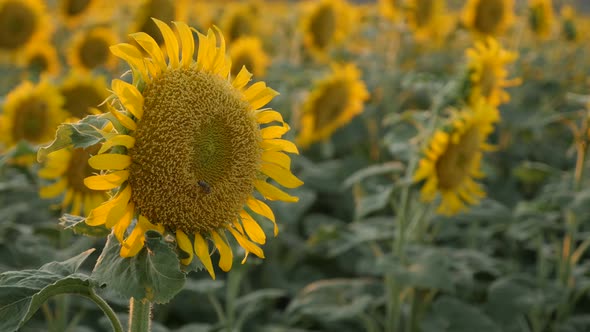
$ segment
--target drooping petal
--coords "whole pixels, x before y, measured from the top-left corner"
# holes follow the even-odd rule
[[[263,250],[255,244],[250,241],[247,239],[245,237],[235,230],[233,228],[229,227],[228,229],[230,232],[238,242],[242,248],[246,251],[246,254],[243,260],[242,259],[242,264],[244,264],[247,258],[247,254],[250,252],[254,253],[254,254],[260,258],[265,258]]]
[[[240,211],[240,218],[243,226],[247,234],[250,238],[253,241],[260,244],[265,244],[266,240],[266,236],[260,225],[245,211]]]
[[[41,198],[45,199],[57,197],[65,191],[68,183],[66,177],[62,178],[58,181],[47,186],[44,186],[39,189],[39,194]]]
[[[267,163],[263,163],[261,166],[261,172],[265,174],[270,177],[283,186],[289,188],[295,188],[300,186],[304,183],[290,172],[290,171],[279,166],[275,164]]]
[[[220,236],[217,231],[212,231],[211,234],[214,243],[220,254],[219,266],[222,270],[226,272],[230,270],[233,262],[233,253],[230,247],[224,238],[224,237]]]
[[[130,44],[126,43],[121,43],[116,45],[110,46],[111,53],[125,61],[130,65],[132,70],[134,74],[134,82],[139,78],[146,82],[149,82],[149,78],[146,66],[145,66],[141,52],[134,46]]]
[[[273,200],[277,200],[287,202],[297,202],[299,201],[298,197],[292,196],[270,184],[265,181],[260,180],[256,180],[254,184],[259,193],[263,195],[266,199]]]
[[[112,81],[112,88],[115,93],[123,106],[132,114],[138,119],[141,119],[143,115],[143,110],[144,98],[135,86],[121,80],[117,79]]]
[[[189,255],[189,257],[180,260],[183,265],[187,265],[190,264],[193,258],[193,246],[188,236],[182,230],[178,229],[176,232],[176,237],[178,245],[182,251]]]
[[[277,236],[278,232],[278,226],[276,222],[274,214],[268,205],[252,197],[250,197],[247,201],[247,206],[254,212],[267,218],[273,222],[274,226],[274,236]]]
[[[207,270],[214,281],[215,279],[215,273],[213,268],[211,259],[207,242],[200,234],[196,233],[195,236],[194,249],[196,254],[199,258],[203,265]]]
[[[164,56],[160,47],[157,43],[151,36],[144,32],[137,32],[130,35],[149,55],[156,66],[157,70],[157,74],[167,69],[167,65]]]

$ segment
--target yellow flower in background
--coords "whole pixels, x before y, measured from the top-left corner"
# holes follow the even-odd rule
[[[44,2],[40,0],[0,0],[0,54],[14,59],[18,59],[26,49],[32,47],[42,41],[47,40],[53,29],[45,8]]]
[[[109,52],[109,46],[117,43],[118,39],[116,33],[111,29],[104,27],[97,27],[86,30],[79,31],[73,38],[68,53],[68,63],[74,70],[85,71],[90,71],[97,68],[103,67],[112,70],[116,68],[119,60]]]
[[[454,113],[450,122],[450,127],[446,130],[440,129],[435,132],[424,152],[424,157],[420,160],[417,171],[414,175],[414,182],[424,181],[421,190],[421,198],[428,202],[433,201],[440,193],[441,201],[436,212],[445,215],[453,215],[464,210],[469,206],[476,204],[485,196],[485,192],[475,180],[485,176],[481,170],[481,162],[484,151],[488,151],[492,148],[486,142],[488,137],[494,130],[494,125],[499,119],[498,111],[481,99],[471,107]]]
[[[85,149],[79,148],[66,148],[50,153],[38,173],[39,177],[50,182],[42,184],[39,190],[40,197],[46,199],[54,198],[62,195],[61,208],[72,215],[84,216],[88,216],[91,211],[109,198],[106,191],[97,191],[87,188],[84,183],[85,178],[92,175],[98,171],[88,165],[88,159],[99,151],[100,146],[96,145]]]
[[[243,4],[233,4],[225,7],[227,8],[221,20],[221,27],[228,42],[232,42],[240,38],[248,36],[255,36],[258,32],[258,23],[259,21],[256,15],[256,7],[248,3]]]
[[[517,59],[518,54],[504,49],[501,46],[494,38],[489,37],[485,41],[480,41],[476,42],[475,47],[467,50],[466,55],[468,59],[468,65],[470,84],[470,89],[469,98],[471,102],[477,101],[482,98],[488,103],[493,106],[497,106],[510,100],[510,96],[503,88],[519,85],[522,81],[519,79],[507,79],[509,73],[505,67]]]
[[[61,66],[56,48],[49,42],[39,43],[27,49],[26,53],[23,56],[21,65],[22,65],[34,73],[39,73],[43,75],[58,76],[61,70]]]
[[[54,137],[57,126],[63,122],[67,117],[66,113],[62,110],[63,99],[55,87],[50,83],[44,80],[37,84],[34,84],[28,81],[23,82],[6,96],[3,109],[3,113],[0,119],[0,143],[3,143],[5,147],[10,148],[22,140],[26,141],[32,144],[41,144],[51,141]]]
[[[501,34],[513,23],[514,17],[513,9],[514,5],[513,0],[468,0],[463,9],[462,16],[463,24],[468,28],[478,34],[486,36],[497,36]]]
[[[98,14],[94,11],[101,6],[101,1],[110,1],[108,0],[58,0],[58,10],[61,21],[69,28],[73,28],[79,25],[93,13]]]
[[[309,96],[303,104],[300,124],[301,128],[297,138],[297,143],[303,147],[306,147],[315,142],[327,139],[338,129],[349,123],[354,117],[363,111],[363,105],[369,96],[366,86],[362,79],[360,70],[353,64],[338,65],[334,64],[332,67],[332,72],[329,76],[318,82]]]
[[[564,5],[561,10],[561,20],[562,28],[561,33],[564,38],[569,41],[575,41],[579,40],[580,33],[579,33],[575,15],[574,10],[570,5]]]
[[[260,39],[255,37],[243,37],[236,40],[233,44],[230,50],[230,55],[232,62],[232,68],[231,73],[234,77],[238,75],[242,67],[245,66],[247,70],[257,76],[265,76],[266,70],[270,63],[270,59],[264,50]]]
[[[64,98],[64,110],[68,112],[70,116],[81,119],[95,112],[94,109],[99,107],[109,95],[108,88],[105,78],[101,76],[95,76],[90,74],[78,72],[71,72],[63,81],[59,86],[59,92]],[[104,106],[100,109],[106,110]]]
[[[346,38],[355,23],[355,18],[354,11],[345,0],[322,0],[312,4],[311,3],[301,21],[304,45],[308,51],[318,59],[326,59],[328,51]]]
[[[379,11],[381,15],[387,18],[392,20],[397,18],[398,13],[402,4],[403,0],[379,0]]]
[[[549,37],[551,30],[553,22],[553,9],[551,0],[529,0],[529,25],[531,29],[538,37],[545,38]]]
[[[407,21],[410,28],[414,33],[416,39],[429,42],[440,41],[446,34],[449,30],[450,26],[450,21],[446,14],[446,4],[445,0],[407,0],[405,6],[405,12]]]
[[[124,43],[111,47],[113,53],[128,62],[133,72],[133,85],[117,79],[112,82],[113,99],[109,106],[115,119],[114,128],[127,128],[109,134],[98,155],[89,159],[89,164],[103,173],[85,179],[87,187],[98,190],[119,189],[112,198],[92,211],[86,222],[90,226],[104,225],[111,229],[122,245],[121,257],[135,256],[143,247],[146,230],[168,231],[175,234],[178,245],[185,255],[180,262],[189,265],[195,253],[211,276],[215,276],[210,256],[209,239],[220,253],[219,267],[225,271],[231,270],[233,255],[226,233],[230,233],[244,250],[257,256],[263,258],[265,254],[257,244],[264,244],[267,236],[252,216],[253,212],[274,222],[274,235],[278,232],[274,214],[268,205],[254,196],[254,188],[264,199],[294,202],[299,200],[266,181],[269,177],[284,187],[295,188],[303,183],[290,172],[290,158],[286,153],[298,153],[295,144],[280,138],[290,129],[279,113],[264,106],[278,94],[262,81],[246,87],[252,75],[243,68],[234,80],[230,80],[231,61],[227,55],[223,35],[210,30],[206,36],[198,33],[199,42],[196,60],[193,33],[185,23],[175,22],[176,33],[162,21],[154,20],[165,39],[165,52],[161,50],[155,40],[144,32],[130,35],[149,56],[144,58],[143,53],[133,45]],[[130,233],[125,232],[136,218],[137,222]],[[118,152],[110,149],[119,146]]]
[[[188,14],[187,7],[187,0],[140,0],[140,4],[136,11],[133,21],[128,32],[133,33],[141,31],[146,33],[150,36],[161,46],[163,45],[164,41],[163,37],[159,30],[152,20],[154,18],[167,22],[176,21],[184,21]]]

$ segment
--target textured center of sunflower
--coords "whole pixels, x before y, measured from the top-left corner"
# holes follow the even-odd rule
[[[109,45],[103,38],[90,36],[84,39],[80,46],[79,53],[80,62],[84,67],[89,69],[94,68],[103,64],[107,61],[109,54]]]
[[[246,52],[242,52],[244,53],[237,54],[239,55],[233,59],[231,72],[232,71],[232,76],[237,76],[237,75],[244,65],[248,70],[250,72],[255,72],[255,61],[250,53]]]
[[[504,0],[480,0],[477,5],[475,11],[475,28],[479,31],[485,34],[494,34],[503,20],[504,13],[506,9],[504,4]]]
[[[15,110],[15,116],[12,131],[12,136],[15,141],[26,140],[35,143],[42,143],[41,140],[44,136],[49,119],[48,106],[47,102],[37,97],[30,97],[30,98],[21,102]]]
[[[95,155],[100,149],[100,144],[98,144],[85,149],[77,148],[72,151],[66,175],[68,186],[77,192],[88,193],[96,192],[86,187],[84,183],[85,178],[92,175],[97,172],[97,171],[88,165],[88,160],[91,155]]]
[[[147,2],[142,10],[143,14],[140,18],[141,21],[139,31],[143,31],[152,37],[160,45],[164,45],[164,40],[160,31],[152,19],[152,17],[160,20],[164,22],[169,22],[174,21],[176,16],[175,14],[176,10],[175,5],[173,0],[152,0]]]
[[[78,15],[83,12],[84,12],[91,2],[93,0],[66,0],[66,2],[65,11],[68,16],[74,16]]]
[[[458,143],[449,143],[445,152],[441,156],[436,163],[436,171],[439,182],[439,187],[444,190],[452,190],[458,188],[469,174],[473,162],[479,150],[480,142],[480,135],[478,129],[474,127],[467,130],[459,139]]]
[[[250,21],[250,18],[243,14],[239,13],[236,15],[234,15],[231,21],[230,26],[228,30],[228,40],[235,40],[243,36],[250,35],[252,34],[252,25]]]
[[[334,36],[336,29],[336,19],[334,11],[331,6],[321,6],[315,14],[311,19],[310,26],[310,30],[314,45],[319,48],[322,49],[326,48],[331,42]]]
[[[9,1],[0,6],[0,48],[7,49],[16,49],[25,45],[32,37],[38,25],[37,17],[33,10],[24,3],[19,0],[15,1]]]
[[[49,65],[48,59],[43,54],[39,53],[31,57],[29,61],[29,68],[35,72],[43,72],[47,70]]]
[[[136,144],[129,152],[132,160],[129,180],[132,190],[132,200],[144,216],[154,223],[160,223],[173,230],[180,229],[188,233],[207,232],[218,228],[235,219],[253,190],[253,184],[258,175],[261,152],[258,144],[261,140],[260,131],[248,104],[228,81],[212,74],[192,70],[177,69],[166,72],[149,84],[144,91],[144,113],[135,133]]]
[[[415,14],[416,26],[421,27],[427,25],[432,19],[434,12],[434,0],[418,0],[416,5]]]
[[[61,89],[61,92],[65,99],[64,109],[73,116],[81,119],[91,114],[90,108],[96,107],[103,102],[106,97],[101,91],[99,91],[91,85],[83,84],[79,84]]]
[[[340,81],[336,81],[327,86],[321,95],[317,98],[313,109],[316,114],[314,127],[317,131],[333,123],[342,113],[348,103],[348,88],[346,82]]]

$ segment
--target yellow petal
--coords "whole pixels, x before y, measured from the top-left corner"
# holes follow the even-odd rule
[[[269,163],[263,163],[261,166],[261,172],[265,174],[270,177],[283,186],[289,188],[295,188],[300,186],[304,183],[293,175],[290,171],[275,164]]]
[[[194,249],[196,254],[199,258],[203,265],[207,270],[210,274],[211,278],[215,280],[215,273],[213,268],[211,259],[207,242],[200,234],[196,233],[195,236]]]
[[[81,193],[75,193],[73,199],[72,207],[70,212],[71,214],[76,216],[80,216],[82,207],[82,200],[83,198]]]
[[[126,186],[126,187],[118,197],[117,201],[108,212],[106,218],[105,222],[105,226],[109,229],[115,225],[121,220],[125,213],[126,209],[131,197],[131,192],[130,186]]]
[[[244,228],[248,236],[255,242],[261,244],[265,244],[266,240],[266,236],[260,225],[245,211],[240,211],[240,218]]]
[[[182,22],[173,22],[179,35],[182,47],[182,67],[187,68],[192,64],[193,60],[194,46],[195,48],[194,42],[194,38],[190,29],[186,23]]]
[[[260,258],[265,258],[263,250],[255,244],[250,241],[243,236],[238,232],[232,228],[231,227],[227,229],[229,230],[240,245],[246,252],[246,254],[243,260],[242,259],[242,264],[244,264],[247,258],[247,253],[251,252],[253,253]]]
[[[45,179],[55,179],[61,177],[67,170],[68,164],[63,164],[63,167],[55,168],[46,167],[39,170],[38,175],[40,178]]]
[[[236,77],[232,83],[232,84],[236,89],[241,90],[250,80],[252,76],[252,74],[247,70],[245,66],[243,66]]]
[[[139,32],[128,35],[137,41],[143,49],[147,52],[151,59],[156,65],[156,73],[158,74],[162,71],[164,71],[168,68],[164,56],[160,47],[157,43],[151,36],[144,32]]]
[[[119,241],[121,243],[123,243],[123,239],[125,232],[131,223],[132,221],[135,210],[134,203],[129,203],[126,207],[125,212],[121,219],[119,223],[118,223],[113,227],[113,231],[115,236]]]
[[[114,109],[111,105],[107,103],[107,107],[112,115],[116,118],[121,125],[128,129],[132,131],[135,131],[137,126],[135,122],[135,121],[123,114],[119,111]]]
[[[122,170],[106,174],[100,175],[90,176],[84,179],[84,184],[89,188],[93,190],[110,190],[120,186],[123,182],[127,180],[129,176],[129,170]]]
[[[143,247],[145,239],[144,230],[137,225],[136,226],[131,233],[127,238],[122,244],[120,253],[121,257],[126,258],[136,256]]]
[[[92,210],[95,206],[93,206],[93,194],[89,193],[88,193],[84,195],[83,204],[83,208],[84,216],[88,216]]]
[[[292,196],[270,184],[265,181],[260,180],[256,180],[254,184],[259,193],[263,195],[267,199],[272,200],[276,200],[288,202],[298,202],[298,197]]]
[[[271,140],[263,140],[260,144],[261,147],[266,150],[275,151],[284,151],[290,153],[299,154],[299,152],[295,144],[290,141],[282,139],[273,139]]]
[[[116,79],[112,81],[112,88],[115,93],[123,106],[127,110],[132,114],[138,119],[141,119],[143,115],[143,108],[144,98],[135,86],[121,80]]]
[[[165,23],[157,19],[153,18],[152,19],[156,24],[161,32],[164,39],[165,45],[167,52],[171,68],[179,68],[179,48],[178,41],[174,33],[169,26]]]
[[[266,140],[271,139],[279,138],[283,136],[290,128],[287,124],[282,125],[284,126],[271,126],[261,129],[261,134],[262,138]]]
[[[74,192],[75,191],[71,188],[67,189],[62,202],[61,206],[65,209],[71,202],[73,198]]]
[[[131,163],[131,158],[129,155],[117,154],[100,154],[89,158],[88,162],[91,167],[98,170],[121,170],[127,168]]]
[[[126,43],[121,43],[116,45],[110,46],[110,51],[116,56],[127,62],[130,66],[134,74],[134,80],[141,78],[144,82],[149,82],[149,78],[146,67],[144,63],[142,54],[136,47],[130,44]],[[136,77],[138,73],[141,77]]]
[[[260,124],[264,124],[269,123],[274,121],[284,123],[283,117],[282,117],[281,113],[278,112],[273,110],[265,110],[257,113],[256,114],[257,122]]]
[[[67,184],[67,180],[64,176],[64,178],[62,178],[58,181],[49,185],[41,187],[39,190],[39,193],[40,197],[44,199],[53,198],[60,195],[61,194],[66,190]]]
[[[115,146],[123,146],[127,148],[128,149],[133,148],[135,143],[135,138],[131,136],[127,135],[115,135],[105,141],[98,152],[98,154],[102,154],[109,150],[111,148]]]
[[[183,265],[187,265],[190,264],[193,258],[193,246],[190,241],[190,240],[186,234],[181,230],[177,230],[176,233],[176,237],[178,245],[182,251],[189,255],[189,257],[184,259],[180,260]]]
[[[254,212],[267,218],[273,222],[274,226],[274,236],[277,236],[278,232],[278,226],[276,222],[274,214],[268,205],[252,197],[250,197],[247,201],[247,206]]]
[[[290,169],[291,161],[290,157],[284,153],[275,151],[270,151],[266,150],[268,151],[263,151],[261,158],[264,161],[270,163],[274,163],[285,169],[289,170]]]
[[[130,198],[131,192],[131,188],[128,186],[122,190],[114,197],[92,210],[85,222],[91,226],[96,226],[105,224],[108,215],[111,209],[115,206],[119,204],[129,196]]]
[[[276,91],[270,88],[266,88],[256,95],[251,98],[250,100],[251,108],[255,110],[259,109],[263,106],[267,104],[275,97],[279,95],[280,94]]]
[[[214,243],[220,254],[219,266],[222,270],[226,272],[230,270],[233,262],[233,253],[231,248],[222,236],[219,235],[217,231],[212,231],[211,234]]]

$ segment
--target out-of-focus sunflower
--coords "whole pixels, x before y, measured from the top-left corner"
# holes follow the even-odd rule
[[[553,22],[553,9],[551,0],[529,0],[529,14],[528,19],[529,25],[531,29],[537,36],[542,38],[546,38],[550,35]]]
[[[28,47],[32,47],[43,40],[47,40],[53,29],[42,0],[0,0],[0,55],[8,56],[10,60],[18,59]]]
[[[221,20],[221,27],[228,42],[232,42],[240,38],[248,36],[253,36],[257,35],[259,27],[258,24],[259,21],[255,15],[254,7],[248,3],[243,4],[234,4],[228,7]]]
[[[579,29],[576,21],[574,9],[568,5],[564,5],[561,10],[561,25],[562,23],[561,33],[565,40],[571,41],[575,41],[579,40],[580,34],[578,30]]]
[[[22,65],[32,72],[41,74],[43,75],[58,76],[61,70],[61,66],[56,48],[49,42],[37,43],[32,48],[28,48],[22,59]]]
[[[487,36],[496,36],[501,34],[514,22],[514,16],[513,9],[514,5],[513,0],[468,0],[468,1],[463,9],[462,15],[463,23],[466,27],[479,34]]]
[[[379,11],[381,15],[387,18],[392,20],[397,18],[403,0],[379,0]]]
[[[55,198],[63,194],[61,204],[62,209],[73,215],[81,215],[88,216],[91,210],[95,208],[108,199],[107,191],[97,191],[87,188],[84,183],[85,178],[93,175],[97,171],[88,165],[88,159],[99,151],[100,146],[96,145],[85,149],[79,148],[69,148],[63,149],[50,153],[38,173],[39,177],[49,182],[40,186],[39,193],[41,198],[48,199]]]
[[[73,28],[77,26],[89,17],[89,15],[101,6],[102,0],[58,0],[58,9],[61,20],[68,28]]]
[[[315,3],[307,4],[306,12],[301,21],[301,30],[303,33],[303,39],[304,45],[308,51],[318,59],[326,59],[328,50],[345,39],[354,25],[356,17],[353,8],[344,0],[322,0]]]
[[[469,108],[454,113],[448,128],[437,130],[434,134],[424,152],[424,156],[420,161],[414,177],[414,181],[424,181],[421,190],[421,198],[428,202],[433,201],[440,193],[441,199],[437,212],[444,215],[453,215],[467,208],[467,206],[476,204],[485,196],[485,192],[475,180],[484,177],[481,168],[481,162],[484,151],[491,150],[491,146],[486,143],[488,136],[494,131],[494,125],[499,119],[498,111],[481,99]]]
[[[54,137],[57,126],[63,122],[67,116],[62,107],[64,100],[54,86],[46,80],[42,80],[41,82],[35,85],[28,81],[23,82],[6,96],[3,110],[3,114],[0,118],[0,143],[4,144],[6,148],[10,148],[22,140],[26,141],[32,144],[41,144],[51,141]]]
[[[440,40],[445,36],[449,29],[450,25],[450,21],[446,14],[446,4],[445,0],[407,0],[405,6],[406,18],[409,26],[418,40],[423,40],[431,42]]]
[[[145,32],[155,40],[161,46],[163,46],[164,40],[162,35],[157,27],[152,20],[152,17],[166,22],[177,21],[184,21],[188,14],[187,7],[187,0],[141,0],[140,4],[136,11],[133,21],[130,27],[130,33],[141,32]]]
[[[242,67],[245,66],[247,70],[254,74],[256,76],[264,76],[267,68],[270,62],[270,59],[264,50],[260,39],[255,37],[242,37],[234,42],[230,50],[230,54],[232,62],[232,68],[231,73],[234,77],[238,75]]]
[[[517,78],[508,80],[507,78],[508,74],[507,65],[515,61],[519,54],[503,49],[501,46],[494,38],[490,37],[484,41],[480,41],[476,42],[475,47],[466,50],[466,55],[468,59],[468,66],[470,83],[469,100],[473,102],[483,98],[492,106],[497,106],[510,100],[510,95],[502,88],[514,86],[520,84],[521,80]]]
[[[60,84],[59,89],[60,94],[64,97],[64,108],[70,115],[70,117],[81,118],[94,113],[96,108],[109,96],[108,88],[104,77],[100,76],[94,76],[89,74],[77,72],[71,72],[65,80]],[[100,110],[106,110],[103,105]]]
[[[105,27],[96,27],[86,30],[80,31],[73,37],[70,48],[68,52],[68,63],[74,70],[83,71],[89,71],[101,67],[107,68],[111,70],[115,69],[118,63],[118,59],[110,53],[109,49],[110,45],[114,45],[118,42],[116,33],[110,29]]]
[[[303,147],[306,147],[315,142],[329,138],[335,131],[350,122],[354,117],[362,112],[363,108],[363,103],[368,99],[369,94],[361,77],[361,73],[357,67],[353,64],[347,64],[343,65],[333,64],[332,67],[333,72],[329,76],[318,82],[309,96],[303,104],[300,124],[301,128],[297,138],[297,143]]]
[[[131,35],[149,56],[144,58],[141,51],[132,45],[123,43],[111,47],[112,52],[128,62],[133,72],[133,85],[117,79],[112,81],[113,103],[108,104],[116,121],[114,127],[126,127],[108,138],[97,155],[89,159],[89,165],[103,172],[84,181],[89,188],[100,190],[118,189],[113,197],[92,211],[86,222],[90,226],[104,225],[111,229],[122,244],[120,255],[124,257],[135,256],[143,247],[146,230],[155,230],[175,235],[180,250],[184,253],[181,262],[189,265],[195,253],[213,278],[215,274],[210,257],[209,239],[220,253],[219,267],[226,272],[232,267],[233,254],[226,235],[228,231],[246,252],[246,258],[250,252],[263,259],[265,253],[255,243],[264,244],[266,240],[263,230],[251,216],[252,212],[270,219],[275,225],[274,234],[278,232],[273,212],[265,203],[254,196],[254,189],[265,199],[292,202],[299,200],[266,181],[271,178],[284,187],[295,188],[303,183],[290,172],[290,158],[286,153],[298,153],[295,144],[281,138],[289,129],[279,112],[263,107],[278,94],[261,81],[246,87],[252,75],[243,68],[234,80],[230,80],[231,60],[226,55],[225,42],[219,30],[217,35],[210,30],[206,37],[199,32],[198,58],[194,61],[195,45],[192,31],[185,23],[175,22],[176,33],[162,21],[154,20],[164,37],[166,46],[164,54],[154,39],[144,32]],[[109,149],[119,145],[117,152]],[[133,224],[132,232],[125,232]]]

